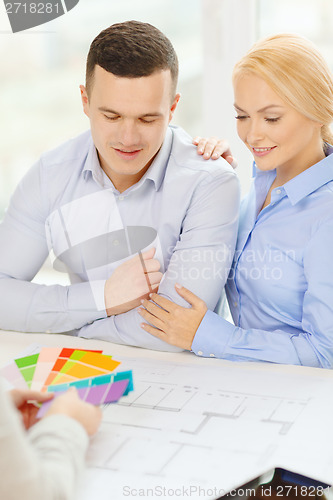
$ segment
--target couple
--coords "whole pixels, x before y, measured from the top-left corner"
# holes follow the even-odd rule
[[[18,186],[0,229],[0,288],[3,298],[0,308],[0,328],[19,331],[74,332],[80,336],[162,350],[188,349],[199,355],[234,360],[261,361],[331,367],[333,362],[333,311],[332,300],[333,268],[331,262],[333,161],[329,126],[333,117],[333,86],[331,74],[321,56],[308,41],[293,35],[277,35],[259,42],[236,64],[233,76],[237,127],[240,138],[253,154],[255,179],[251,191],[242,203],[236,244],[239,209],[239,187],[236,174],[226,161],[218,157],[223,153],[231,163],[230,151],[223,152],[223,142],[217,142],[215,150],[209,141],[197,141],[198,152],[218,159],[205,161],[195,150],[185,132],[169,125],[180,97],[177,91],[178,61],[171,43],[160,31],[148,24],[132,21],[111,26],[97,36],[91,45],[87,60],[86,85],[80,87],[83,108],[90,121],[90,131],[43,155]],[[71,285],[66,287],[38,285],[30,282],[41,267],[50,250],[55,254],[54,268],[70,273]],[[227,295],[235,325],[214,313],[226,281]]]
[[[332,263],[333,231],[333,141],[329,128],[333,115],[333,81],[325,63],[311,43],[292,35],[274,36],[259,42],[236,64],[233,77],[238,134],[254,156],[255,183],[241,206],[237,243],[239,186],[233,169],[223,160],[203,162],[182,130],[168,126],[180,98],[176,91],[178,67],[176,55],[168,39],[152,26],[131,22],[109,27],[93,41],[88,57],[86,86],[81,88],[83,107],[92,124],[89,132],[42,156],[16,190],[0,230],[0,264],[2,296],[0,326],[6,329],[55,332],[75,330],[80,335],[164,350],[170,345],[202,355],[237,360],[263,361],[331,367],[333,359]],[[30,400],[40,402],[53,396],[14,390],[9,401],[0,387],[2,441],[1,498],[71,498],[89,436],[96,432],[101,418],[101,411],[79,400],[75,390],[57,398],[42,421],[33,426],[28,443],[14,409],[20,412],[28,429],[35,421],[36,410]],[[69,287],[35,285],[30,282],[52,248],[56,268],[70,272],[72,283]],[[213,312],[231,265],[226,291],[235,326]],[[197,141],[199,152],[218,157],[225,151],[221,142]]]

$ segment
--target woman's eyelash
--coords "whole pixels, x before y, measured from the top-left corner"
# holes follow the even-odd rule
[[[272,122],[271,123],[277,122],[280,118],[281,117],[276,117],[274,118],[268,118],[264,119],[268,122]]]
[[[276,123],[282,117],[277,117],[273,118],[265,118],[265,121],[271,123]],[[248,118],[248,116],[244,115],[237,115],[235,118],[239,120],[244,120]]]

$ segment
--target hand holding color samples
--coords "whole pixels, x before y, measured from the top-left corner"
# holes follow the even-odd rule
[[[44,393],[37,391],[33,391],[26,389],[12,389],[10,393],[11,398],[18,411],[21,413],[23,422],[25,428],[28,429],[37,421],[37,414],[39,410],[37,403],[42,403],[50,400],[54,397],[52,393]]]
[[[121,363],[113,359],[111,355],[106,355],[101,351],[56,347],[43,347],[39,353],[19,358],[0,369],[0,373],[16,390],[12,391],[12,397],[15,405],[22,413],[26,429],[38,420],[47,414],[62,413],[71,416],[80,422],[89,434],[93,434],[99,425],[100,415],[99,409],[97,413],[90,405],[100,405],[118,402],[121,397],[126,395],[133,390],[132,370],[115,372]],[[62,395],[71,387],[76,387],[75,397],[67,395],[64,406]],[[42,403],[40,409],[36,408],[36,403]],[[87,414],[79,417],[79,412],[86,412]],[[55,401],[60,398],[60,403]],[[28,388],[34,389],[30,392]]]
[[[96,433],[101,422],[102,416],[102,412],[100,408],[84,401],[80,398],[75,387],[71,387],[67,391],[56,398],[52,403],[44,418],[45,418],[51,415],[62,414],[69,416],[81,424],[89,436],[91,436]]]

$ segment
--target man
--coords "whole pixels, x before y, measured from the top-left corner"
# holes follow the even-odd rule
[[[179,350],[144,332],[140,327],[141,319],[136,309],[141,299],[158,288],[160,294],[181,302],[174,290],[175,281],[179,281],[201,296],[212,310],[216,306],[230,267],[236,239],[239,201],[239,184],[231,167],[223,160],[205,162],[195,151],[188,136],[183,130],[169,126],[180,97],[177,93],[178,61],[171,43],[159,30],[148,24],[132,21],[114,25],[100,33],[91,44],[87,60],[86,85],[80,87],[84,112],[89,117],[91,130],[43,155],[18,186],[0,229],[0,328],[22,331],[74,332],[80,336],[163,350]],[[42,286],[30,282],[41,267],[50,250],[54,257],[54,268],[70,273],[71,286]]]

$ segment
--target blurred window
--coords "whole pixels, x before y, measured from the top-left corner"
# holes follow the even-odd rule
[[[261,0],[257,0],[258,32],[258,39],[274,33],[284,32],[297,33],[311,40],[319,49],[333,71],[333,53],[332,49],[333,37],[333,4],[332,0]]]
[[[3,214],[11,193],[28,168],[38,159],[41,153],[76,135],[89,127],[89,123],[81,108],[79,85],[84,82],[86,56],[92,39],[105,27],[114,23],[132,19],[149,22],[163,31],[170,39],[174,45],[180,59],[180,74],[179,87],[182,97],[173,122],[180,125],[193,135],[213,134],[225,136],[229,139],[240,164],[238,171],[245,194],[250,182],[250,168],[251,158],[236,136],[233,112],[229,73],[234,63],[254,40],[278,32],[296,32],[312,40],[319,48],[333,70],[333,4],[331,0],[135,0],[82,0],[72,11],[45,25],[13,35],[3,6],[0,2],[0,54],[1,62],[0,97],[2,143],[0,151],[0,220]],[[209,43],[203,44],[203,31],[214,36],[209,38]],[[222,107],[221,100],[229,102],[230,111]]]

